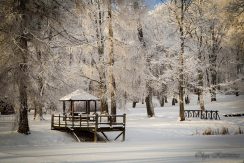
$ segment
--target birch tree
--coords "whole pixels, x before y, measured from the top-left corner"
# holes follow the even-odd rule
[[[179,78],[178,76],[179,84],[179,108],[180,106],[179,113],[179,117],[180,121],[184,121],[185,120],[184,113],[184,90],[185,86],[184,75],[184,60],[185,46],[185,42],[187,34],[185,19],[186,19],[187,12],[191,3],[191,1],[185,0],[172,0],[171,3],[173,4],[173,8],[170,9],[173,15],[171,16],[174,17],[178,27],[180,40],[179,62]]]

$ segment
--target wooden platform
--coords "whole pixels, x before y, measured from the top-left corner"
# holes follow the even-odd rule
[[[54,130],[67,130],[86,131],[93,132],[94,134],[94,142],[97,142],[97,133],[100,132],[107,139],[105,140],[109,140],[105,133],[106,132],[119,132],[118,136],[113,140],[117,140],[122,134],[122,139],[124,142],[125,138],[125,134],[126,118],[126,114],[120,115],[100,115],[96,114],[92,115],[86,114],[82,114],[77,116],[65,115],[67,114],[62,115],[58,114],[60,115],[52,115],[51,120],[51,129]]]

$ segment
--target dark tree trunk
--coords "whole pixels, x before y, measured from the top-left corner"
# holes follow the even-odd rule
[[[175,106],[176,100],[175,98],[172,98],[172,106]]]
[[[242,75],[242,66],[243,64],[240,60],[240,55],[243,54],[244,50],[243,52],[244,45],[244,41],[243,41],[239,43],[237,47],[236,60],[237,64],[236,68],[237,72],[236,71],[237,75],[237,79],[241,73]],[[236,87],[236,90],[235,95],[238,96],[239,96],[239,90],[238,89],[240,88]]]
[[[138,102],[133,101],[132,106],[134,109],[136,107],[136,103]]]
[[[147,89],[148,87],[148,94],[145,99],[147,109],[147,113],[148,117],[152,117],[156,115],[154,113],[154,108],[152,100],[152,88],[148,86]]]
[[[188,94],[185,98],[185,104],[189,104],[190,102],[190,100]]]
[[[117,108],[116,101],[115,90],[112,90],[111,93],[111,113],[112,115],[116,115],[117,113]],[[113,76],[112,74],[112,83],[113,89],[117,88],[115,87],[116,85],[115,84],[115,80]],[[113,119],[113,122],[116,122],[116,117],[113,117],[112,121]]]
[[[214,22],[211,26],[210,31],[211,29],[212,45],[212,51],[209,56],[210,63],[210,67],[211,83],[211,87],[210,91],[211,95],[211,101],[217,101],[216,96],[217,77],[216,64],[217,56],[216,52],[217,54],[217,41],[215,35],[215,27]]]
[[[152,95],[153,97],[152,89],[150,85],[150,81],[147,81],[146,85],[148,92],[148,93],[145,99],[147,110],[148,117],[151,117],[155,115],[154,112],[154,107],[152,101]],[[140,23],[140,21],[137,28],[138,34],[137,32],[138,38],[139,40],[143,49],[147,48],[146,47],[146,44],[144,39],[142,27]],[[146,63],[147,71],[150,71],[149,67],[150,65],[150,57],[147,56],[146,59]],[[133,7],[138,7],[136,6],[135,6]]]
[[[18,37],[16,38],[18,47],[17,46],[16,55],[21,56],[20,58],[22,59],[21,63],[19,65],[18,77],[19,97],[20,102],[19,115],[19,122],[18,131],[19,133],[28,134],[31,132],[29,130],[28,117],[27,90],[28,73],[27,58],[28,60],[27,54],[28,56],[27,40],[27,36],[26,36],[24,31],[26,27],[27,23],[26,6],[28,1],[26,0],[17,0],[16,3],[16,8],[19,15],[20,26],[19,33]]]
[[[144,98],[141,99],[142,104],[144,104]]]
[[[165,96],[165,103],[168,103],[167,96]]]
[[[108,105],[107,100],[103,99],[101,99],[101,113],[108,113]]]
[[[158,99],[161,107],[164,107],[165,99],[164,97],[166,97],[162,95],[158,95]]]
[[[27,96],[27,86],[26,82],[27,74],[26,76],[27,70],[27,65],[20,65],[19,78],[19,86],[20,102],[19,119],[18,131],[19,133],[28,134],[30,133],[28,121],[28,113]]]

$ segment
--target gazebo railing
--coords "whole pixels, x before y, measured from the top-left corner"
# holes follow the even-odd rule
[[[100,115],[96,114],[92,115],[86,114],[81,114],[77,116],[75,116],[64,114],[65,115],[58,114],[60,115],[52,115],[51,120],[51,128],[53,129],[56,127],[74,127],[72,128],[93,127],[97,128],[100,127],[114,127],[118,126],[125,127],[126,120],[126,116],[125,114],[121,115]],[[113,120],[116,119],[116,121]]]

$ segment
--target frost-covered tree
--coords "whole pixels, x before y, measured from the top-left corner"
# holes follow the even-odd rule
[[[179,35],[180,41],[180,49],[178,53],[179,53],[179,78],[178,76],[179,84],[179,108],[180,106],[179,117],[181,121],[184,121],[185,120],[184,113],[184,89],[186,85],[184,77],[184,66],[185,58],[184,60],[186,42],[186,38],[189,33],[189,25],[191,25],[186,22],[188,11],[188,10],[192,2],[190,1],[192,0],[172,0],[170,6],[170,12],[172,13],[172,17],[176,23],[178,28]]]
[[[48,56],[50,47],[46,41],[53,37],[50,33],[50,27],[54,25],[54,21],[57,25],[59,21],[58,19],[60,3],[56,1],[49,2],[45,1],[32,1],[20,0],[16,1],[5,1],[1,2],[1,18],[3,18],[0,25],[0,32],[4,42],[0,46],[5,48],[5,57],[13,58],[10,60],[6,60],[8,64],[8,67],[12,67],[10,72],[13,83],[8,83],[7,87],[19,88],[17,89],[11,89],[7,91],[15,91],[19,96],[10,95],[15,101],[19,98],[19,106],[15,105],[19,113],[19,119],[18,132],[20,133],[29,134],[28,115],[27,111],[30,103],[33,99],[31,98],[34,92],[34,96],[36,103],[38,106],[42,103],[41,97],[43,93],[45,83],[43,82],[44,77],[41,75],[44,69],[41,57],[42,58]],[[37,89],[32,89],[35,82],[37,86]],[[38,114],[42,114],[39,106],[38,113]]]
[[[137,31],[138,39],[141,45],[141,51],[143,55],[144,53],[145,61],[145,75],[147,75],[146,80],[146,95],[145,100],[147,111],[147,113],[148,117],[152,117],[155,115],[154,111],[154,107],[152,102],[153,92],[152,86],[152,82],[150,78],[150,72],[151,74],[150,65],[152,58],[152,54],[148,53],[148,49],[147,44],[144,37],[145,37],[144,34],[143,26],[142,26],[140,10],[141,6],[139,6],[144,4],[142,3],[138,3],[140,2],[136,1],[132,4],[135,11],[138,15],[136,15],[137,17]]]
[[[101,112],[108,113],[108,92],[107,67],[107,58],[105,55],[105,43],[106,39],[105,37],[106,25],[105,21],[106,19],[105,15],[108,15],[106,2],[100,0],[96,1],[90,0],[92,1],[76,1],[76,7],[79,12],[78,15],[78,19],[80,22],[80,30],[86,40],[86,44],[81,44],[75,48],[82,52],[83,64],[81,68],[82,70],[83,77],[87,78],[90,82],[90,90],[93,90],[95,94],[98,94],[101,100]],[[84,27],[83,24],[87,24]]]

